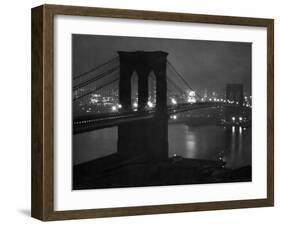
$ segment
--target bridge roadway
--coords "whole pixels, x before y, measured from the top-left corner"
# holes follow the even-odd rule
[[[73,133],[76,134],[86,132],[93,130],[104,128],[120,125],[120,124],[133,121],[153,118],[155,116],[156,110],[152,108],[147,110],[129,111],[124,112],[124,111],[115,112],[103,114],[98,114],[90,115],[79,117],[74,119],[73,126]],[[168,105],[168,115],[171,115],[193,110],[204,108],[216,107],[223,106],[235,106],[240,107],[239,105],[222,102],[199,102],[197,103],[193,103],[179,104],[172,106]]]

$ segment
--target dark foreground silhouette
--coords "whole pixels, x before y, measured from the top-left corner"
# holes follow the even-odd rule
[[[236,169],[229,169],[225,167],[225,162],[219,161],[192,159],[188,159],[177,156],[168,159],[168,160],[160,162],[149,162],[140,157],[135,159],[125,160],[121,158],[117,153],[109,156],[74,166],[73,169],[73,190],[86,189],[117,188],[126,187],[160,186],[171,185],[198,184],[236,182],[247,182],[252,180],[251,166],[246,166]]]

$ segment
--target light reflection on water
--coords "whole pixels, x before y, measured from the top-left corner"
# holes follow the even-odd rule
[[[216,126],[202,126],[192,127],[182,124],[169,124],[169,156],[177,155],[185,158],[189,158],[213,160],[219,160],[219,157],[226,162],[226,167],[235,168],[252,164],[251,163],[251,128],[244,130],[241,128],[227,128]]]

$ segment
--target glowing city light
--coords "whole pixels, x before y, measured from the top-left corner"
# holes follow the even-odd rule
[[[153,107],[153,103],[150,101],[148,101],[147,104],[149,108],[152,108]]]
[[[242,121],[244,119],[241,117],[239,117],[239,121]]]
[[[191,91],[189,92],[189,96],[190,96],[194,97],[195,95],[195,91]]]
[[[176,106],[177,102],[175,98],[171,98],[171,102],[174,106],[175,104]]]
[[[98,103],[98,99],[93,98],[90,100],[92,104]]]
[[[240,135],[242,132],[242,127],[240,125],[239,130]]]
[[[172,115],[171,118],[175,120],[177,119],[177,115]]]
[[[121,106],[123,105],[119,104],[117,105],[118,109],[121,109],[123,107]]]
[[[195,91],[190,91],[188,95],[188,99],[187,102],[190,103],[196,103],[196,100],[195,95],[196,97]]]
[[[134,102],[133,105],[134,108],[137,108],[138,107],[138,103]]]
[[[236,118],[234,117],[232,117],[232,121],[235,121]]]
[[[117,106],[112,106],[112,111],[117,111]]]

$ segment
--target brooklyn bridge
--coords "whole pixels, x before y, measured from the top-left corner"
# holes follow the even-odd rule
[[[223,116],[218,123],[226,127],[248,127],[252,121],[249,117],[252,107],[244,101],[243,86],[239,84],[231,84],[227,86],[224,98],[208,98],[192,88],[188,81],[179,72],[168,59],[168,53],[161,51],[148,52],[144,51],[127,52],[119,51],[117,56],[80,74],[73,77],[73,135],[105,128],[118,127],[118,133],[117,154],[77,167],[74,176],[78,182],[73,186],[77,188],[85,188],[82,172],[90,177],[89,171],[99,172],[120,166],[126,162],[135,163],[135,159],[139,159],[146,164],[162,163],[169,160],[168,147],[168,124],[171,119],[177,121],[177,115],[183,114],[200,109],[223,109]],[[218,164],[206,161],[199,164]],[[104,102],[100,101],[101,98],[107,98]]]

